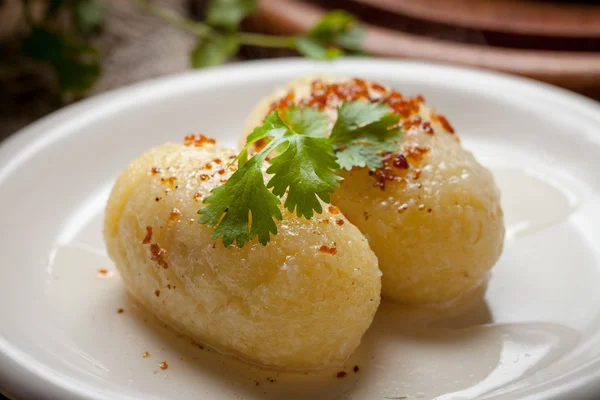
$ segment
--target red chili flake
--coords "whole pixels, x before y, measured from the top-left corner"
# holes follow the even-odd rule
[[[222,175],[225,174],[225,169],[222,169],[218,171],[218,174]]]
[[[124,313],[124,309],[122,308],[120,308],[116,311],[120,314]]]
[[[154,229],[150,226],[146,226],[146,235],[144,239],[143,240],[142,244],[149,244],[152,238],[152,229]]]
[[[153,175],[155,175],[161,172],[161,169],[157,167],[153,167],[151,171]]]
[[[197,134],[197,135],[192,134],[187,136],[184,139],[184,143],[186,146],[190,146],[201,147],[208,143],[209,144],[214,144],[217,142],[213,139],[207,137],[201,134]]]
[[[414,145],[409,145],[411,146],[404,146],[403,149],[406,153],[406,157],[412,162],[417,164],[421,162],[423,158],[423,156],[430,150],[427,148]]]
[[[181,215],[181,213],[179,209],[175,208],[174,207],[170,213],[169,217],[169,221],[173,221],[174,220]]]
[[[392,161],[393,166],[399,169],[408,169],[409,167],[408,163],[404,155],[400,154],[398,154],[395,158],[394,156],[393,163]]]
[[[344,224],[344,220],[340,219],[339,218],[336,222],[336,224],[340,226]]]
[[[163,370],[164,370],[168,369],[168,365],[166,361],[162,361],[159,365],[159,367]]]
[[[201,174],[200,176],[200,180],[204,181],[210,179],[210,176],[206,174]]]
[[[335,206],[331,205],[328,208],[328,209],[330,213],[336,215],[334,214],[339,214],[340,212],[339,208]]]
[[[337,250],[335,246],[333,247],[329,247],[325,245],[322,245],[319,249],[320,252],[329,254],[334,255],[337,253]]]
[[[222,160],[218,158],[216,158],[212,161],[215,162],[217,164],[221,164],[222,162]]]
[[[165,269],[167,269],[168,265],[164,259],[164,258],[166,254],[166,250],[161,248],[160,247],[157,243],[154,243],[150,245],[150,249],[152,256],[151,255],[151,260],[156,262]]]
[[[225,179],[222,179],[221,178],[220,183],[225,183],[229,180]]]
[[[432,110],[431,115],[431,119],[436,122],[440,123],[445,130],[449,133],[454,134],[455,132],[454,128],[452,126],[446,118],[446,117],[441,114],[439,114]]]
[[[369,175],[374,177],[376,181],[375,186],[379,187],[381,190],[385,190],[386,182],[392,182],[405,183],[405,181],[398,173],[395,169],[400,169],[403,165],[402,157],[396,153],[386,152],[382,154],[383,158],[381,167],[373,171],[369,171]],[[393,168],[394,162],[400,167]]]
[[[418,168],[413,171],[413,179],[415,179],[415,180],[420,178],[422,172],[420,168],[419,170]]]
[[[196,192],[193,197],[196,200],[202,197],[202,194],[200,192]]]
[[[347,373],[345,371],[341,371],[336,374],[337,379],[338,378],[342,378],[346,377]]]
[[[386,88],[381,85],[377,83],[372,83],[371,86],[372,89],[376,91],[381,93],[385,93],[387,91]]]
[[[420,125],[421,130],[430,135],[434,135],[434,131],[429,121],[424,121],[423,123],[422,121],[421,127]]]
[[[111,274],[111,272],[107,269],[99,269],[98,271],[98,275],[101,276],[110,276]]]
[[[419,115],[415,115],[402,121],[402,128],[406,131],[410,130],[412,127],[416,127],[421,125],[422,119]]]
[[[150,355],[150,353],[146,351],[146,353],[145,351],[142,355],[143,358],[148,358]]]
[[[206,163],[205,165],[205,169],[210,169],[208,170],[212,169],[212,164],[210,163]]]
[[[175,177],[170,177],[168,178],[161,178],[160,182],[164,184],[167,183],[173,186],[173,183],[178,179]]]
[[[325,224],[329,224],[330,220],[329,222],[329,219],[323,218],[325,219],[321,219],[320,223],[321,222]]]
[[[290,90],[285,96],[271,103],[269,110],[267,113],[267,115],[274,111],[276,109],[285,109],[289,107],[294,104],[295,95],[293,91]]]

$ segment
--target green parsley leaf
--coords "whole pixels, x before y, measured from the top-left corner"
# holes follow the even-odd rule
[[[297,216],[304,216],[307,220],[313,217],[313,210],[321,214],[322,208],[317,196],[327,204],[330,200],[330,195],[339,185],[338,181],[342,179],[333,172],[338,171],[339,167],[333,154],[333,148],[326,137],[318,138],[298,134],[292,131],[286,136],[287,142],[287,148],[279,155],[272,159],[267,173],[274,174],[266,187],[273,188],[273,194],[279,197],[283,196],[289,187],[289,191],[284,206],[291,212],[296,211]]]
[[[257,236],[260,243],[266,245],[270,239],[270,234],[277,234],[277,228],[273,218],[281,220],[282,216],[279,208],[280,200],[266,188],[261,167],[264,157],[253,158],[232,175],[226,183],[213,189],[210,195],[203,202],[208,205],[197,212],[202,215],[199,223],[206,224],[210,227],[217,226],[212,237],[214,241],[223,235],[223,245],[228,246],[234,242],[240,247]]]
[[[208,24],[233,30],[237,28],[242,20],[247,16],[255,12],[257,7],[256,0],[211,0],[206,11],[207,16],[206,20]]]
[[[323,17],[310,31],[309,36],[312,38],[320,40],[335,40],[341,35],[346,34],[354,28],[357,22],[357,18],[353,15],[343,10],[333,10],[333,11],[326,13]]]
[[[397,149],[397,145],[393,143],[376,140],[369,138],[364,139],[358,139],[348,142],[346,146],[336,148],[337,161],[342,169],[350,170],[354,167],[366,167],[372,170],[382,167],[382,160],[381,153],[388,151],[392,151]]]
[[[334,147],[339,165],[344,169],[350,170],[354,167],[367,167],[372,170],[382,166],[380,154],[385,151],[393,150],[395,146],[392,141],[400,138],[400,129],[395,126],[401,118],[388,105],[381,103],[372,103],[360,101],[343,102],[338,111],[338,117],[329,138]]]
[[[294,106],[292,106],[282,111],[284,121],[294,131],[300,134],[315,137],[325,137],[327,132],[327,128],[329,124],[329,118],[324,113],[313,107],[307,108],[301,108]]]
[[[231,35],[212,35],[214,36],[203,38],[199,38],[196,46],[191,53],[191,63],[194,68],[203,68],[222,64],[238,52],[239,46],[237,39]]]
[[[338,116],[330,136],[326,137],[330,123],[326,114],[314,108],[300,108],[293,106],[283,110],[273,110],[247,138],[246,145],[236,159],[239,168],[226,183],[214,189],[203,202],[208,205],[197,212],[202,215],[199,222],[216,228],[213,234],[214,241],[222,236],[225,247],[235,242],[240,247],[257,236],[263,246],[269,242],[271,234],[277,234],[275,219],[282,219],[279,199],[285,197],[284,208],[299,216],[308,219],[323,211],[321,201],[328,203],[332,192],[338,187],[341,178],[338,174],[341,168],[350,169],[356,166],[374,169],[382,165],[382,152],[394,150],[401,130],[396,127],[400,118],[386,104],[373,104],[362,101],[343,102],[338,109]],[[266,158],[277,149],[277,153],[266,172],[271,176],[266,185],[261,168]],[[248,149],[258,140],[267,140],[266,146],[249,160]]]

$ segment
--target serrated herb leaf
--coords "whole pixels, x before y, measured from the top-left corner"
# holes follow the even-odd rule
[[[223,245],[228,246],[234,242],[241,248],[247,242],[258,236],[259,242],[264,245],[270,240],[270,234],[277,234],[277,228],[273,218],[281,220],[282,216],[279,208],[280,200],[266,188],[261,167],[263,160],[259,157],[252,159],[232,175],[226,183],[213,189],[210,195],[203,202],[208,205],[197,212],[202,215],[199,222],[210,227],[217,226],[213,234],[213,241],[223,235]]]
[[[239,48],[239,44],[235,37],[231,35],[215,35],[215,36],[204,38],[199,38],[196,46],[191,53],[191,63],[194,68],[203,68],[222,64],[231,57],[236,54]]]
[[[228,28],[232,30],[237,28],[242,20],[247,16],[253,13],[256,9],[256,0],[211,0],[208,5],[206,13],[207,17],[206,22],[213,26]]]
[[[382,166],[381,152],[393,150],[395,146],[392,141],[400,139],[400,129],[396,126],[401,117],[394,113],[390,107],[382,103],[356,102],[343,102],[338,111],[338,117],[330,135],[330,140],[334,147],[339,165],[344,169],[350,170],[354,167],[367,167],[372,170]]]
[[[313,108],[300,108],[293,106],[283,110],[273,110],[248,137],[245,146],[236,159],[239,168],[226,183],[212,190],[210,195],[204,200],[206,207],[198,211],[202,216],[199,222],[216,228],[213,236],[215,240],[222,236],[225,247],[234,242],[240,247],[257,236],[263,246],[270,240],[270,235],[277,232],[274,220],[283,218],[279,209],[280,199],[285,197],[284,208],[299,216],[308,219],[323,211],[321,201],[328,203],[332,193],[342,179],[338,174],[341,168],[366,167],[374,169],[382,165],[382,152],[395,149],[400,130],[396,127],[400,117],[385,104],[373,104],[360,101],[343,102],[338,109],[338,116],[330,136],[326,137],[330,121],[325,113]],[[267,140],[266,146],[248,160],[248,148],[259,140]],[[265,173],[271,175],[266,186],[261,168],[265,160],[276,149],[278,154],[270,160],[271,164]]]
[[[290,126],[292,130],[300,134],[315,137],[325,137],[329,123],[329,118],[322,112],[313,107],[307,108],[301,108],[292,106],[282,111],[283,119],[286,124]]]
[[[291,131],[285,138],[288,147],[272,160],[267,173],[274,175],[266,186],[273,189],[273,194],[279,197],[284,196],[285,192],[289,189],[284,206],[291,212],[309,219],[313,217],[313,210],[321,214],[322,208],[318,198],[327,203],[330,201],[330,194],[339,186],[338,181],[342,179],[334,173],[339,167],[333,154],[333,149],[327,138],[319,138],[301,135]]]

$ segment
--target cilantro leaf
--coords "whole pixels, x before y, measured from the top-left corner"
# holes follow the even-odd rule
[[[207,38],[200,37],[195,48],[191,51],[191,63],[194,68],[203,68],[222,64],[232,56],[236,54],[239,48],[239,44],[236,38],[231,35],[214,35],[213,37]]]
[[[211,0],[206,11],[207,15],[206,21],[207,21],[209,25],[222,27],[233,30],[237,28],[242,20],[247,16],[253,13],[257,9],[256,0]]]
[[[281,198],[289,187],[289,191],[284,206],[291,212],[296,211],[298,216],[303,216],[308,219],[312,218],[314,211],[321,214],[322,208],[317,196],[328,204],[330,200],[330,194],[339,186],[338,181],[342,179],[334,173],[339,167],[333,154],[333,148],[326,137],[316,138],[291,132],[287,137],[287,148],[271,160],[271,165],[266,172],[273,175],[266,187],[273,188],[273,194]]]
[[[338,117],[332,129],[330,140],[334,143],[342,143],[347,141],[356,137],[356,131],[360,128],[377,122],[387,116],[392,119],[399,120],[399,116],[393,113],[393,110],[387,105],[383,103],[372,103],[361,101],[352,101],[350,102],[343,102],[338,111]],[[382,133],[379,129],[377,133]],[[391,122],[388,126],[393,124]],[[387,127],[382,128],[387,129]]]
[[[287,125],[289,125],[292,130],[300,134],[315,137],[325,137],[327,132],[326,131],[329,124],[329,118],[322,112],[315,108],[299,108],[295,106],[292,106],[282,111],[283,119]]]
[[[332,60],[344,54],[343,48],[354,51],[359,50],[361,42],[365,33],[365,29],[359,25],[356,17],[342,10],[334,10],[324,15],[322,19],[316,24],[306,36],[301,36],[296,39],[296,48],[301,54],[313,59],[322,60]]]
[[[360,101],[344,102],[338,110],[338,116],[329,139],[334,147],[339,165],[344,169],[350,170],[354,167],[367,167],[372,170],[382,166],[380,153],[392,150],[396,147],[392,141],[400,138],[400,129],[395,127],[400,118],[388,105],[381,103],[371,103]]]
[[[341,168],[366,167],[373,169],[382,166],[382,152],[395,150],[401,129],[397,127],[400,118],[386,104],[372,104],[361,100],[343,103],[338,109],[338,115],[330,136],[326,137],[330,122],[326,114],[314,108],[289,107],[283,110],[276,109],[265,118],[262,125],[255,128],[247,139],[245,147],[236,158],[239,168],[226,183],[214,189],[203,202],[208,205],[197,212],[202,215],[199,222],[216,228],[213,234],[215,240],[222,236],[225,247],[234,242],[240,247],[257,236],[263,246],[270,241],[270,234],[276,234],[277,230],[274,219],[282,219],[279,199],[285,197],[284,208],[299,216],[308,219],[323,211],[321,201],[328,203],[332,192],[338,187],[341,178],[338,174]],[[258,140],[266,140],[267,144],[253,157],[248,160],[248,148]],[[278,150],[265,173],[271,175],[265,185],[262,166],[267,156]]]
[[[372,170],[382,167],[382,160],[381,153],[387,151],[392,151],[397,149],[397,145],[393,143],[365,138],[367,139],[356,139],[350,142],[345,146],[341,147],[336,150],[337,161],[342,169],[350,170],[354,167],[366,167]]]
[[[282,216],[279,208],[280,200],[268,190],[265,185],[261,165],[264,160],[260,157],[252,159],[232,175],[226,183],[213,189],[210,194],[203,202],[208,205],[197,212],[202,215],[198,223],[206,224],[210,227],[217,226],[212,237],[214,241],[223,235],[223,245],[228,246],[234,242],[240,247],[257,236],[260,243],[266,245],[270,239],[270,234],[277,234],[277,228],[273,218],[281,220]]]

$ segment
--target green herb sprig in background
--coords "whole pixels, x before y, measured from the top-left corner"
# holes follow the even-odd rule
[[[364,29],[358,22],[356,17],[344,11],[335,10],[328,13],[316,24],[308,34],[299,36],[286,36],[259,34],[240,31],[240,25],[243,19],[253,14],[257,10],[256,0],[210,0],[206,10],[206,19],[201,22],[192,21],[156,6],[148,0],[137,0],[139,5],[151,13],[187,31],[197,37],[197,43],[190,56],[193,67],[200,68],[222,64],[236,54],[242,45],[275,48],[292,49],[307,57],[318,60],[331,60],[346,53],[355,54],[362,54],[359,50],[360,41],[364,35]]]
[[[214,189],[203,202],[208,205],[197,212],[202,215],[199,222],[216,228],[213,235],[214,241],[222,236],[223,245],[228,246],[235,242],[239,248],[256,237],[265,246],[270,240],[271,234],[277,234],[275,219],[282,220],[282,215],[278,206],[285,196],[284,208],[300,217],[311,219],[313,214],[322,212],[321,201],[329,203],[331,193],[339,186],[341,168],[351,170],[354,166],[374,169],[382,166],[382,152],[395,146],[395,142],[400,139],[401,129],[397,126],[400,117],[386,104],[353,101],[343,103],[338,109],[338,116],[330,135],[326,138],[328,117],[322,112],[312,108],[301,108],[293,107],[283,110],[275,110],[266,117],[262,125],[258,127],[248,136],[246,145],[236,159],[239,168],[226,183]],[[248,160],[248,150],[257,140],[268,140],[267,145],[255,155]],[[266,173],[271,175],[267,183],[264,182],[262,167],[267,157],[276,150],[278,154],[272,159]]]

